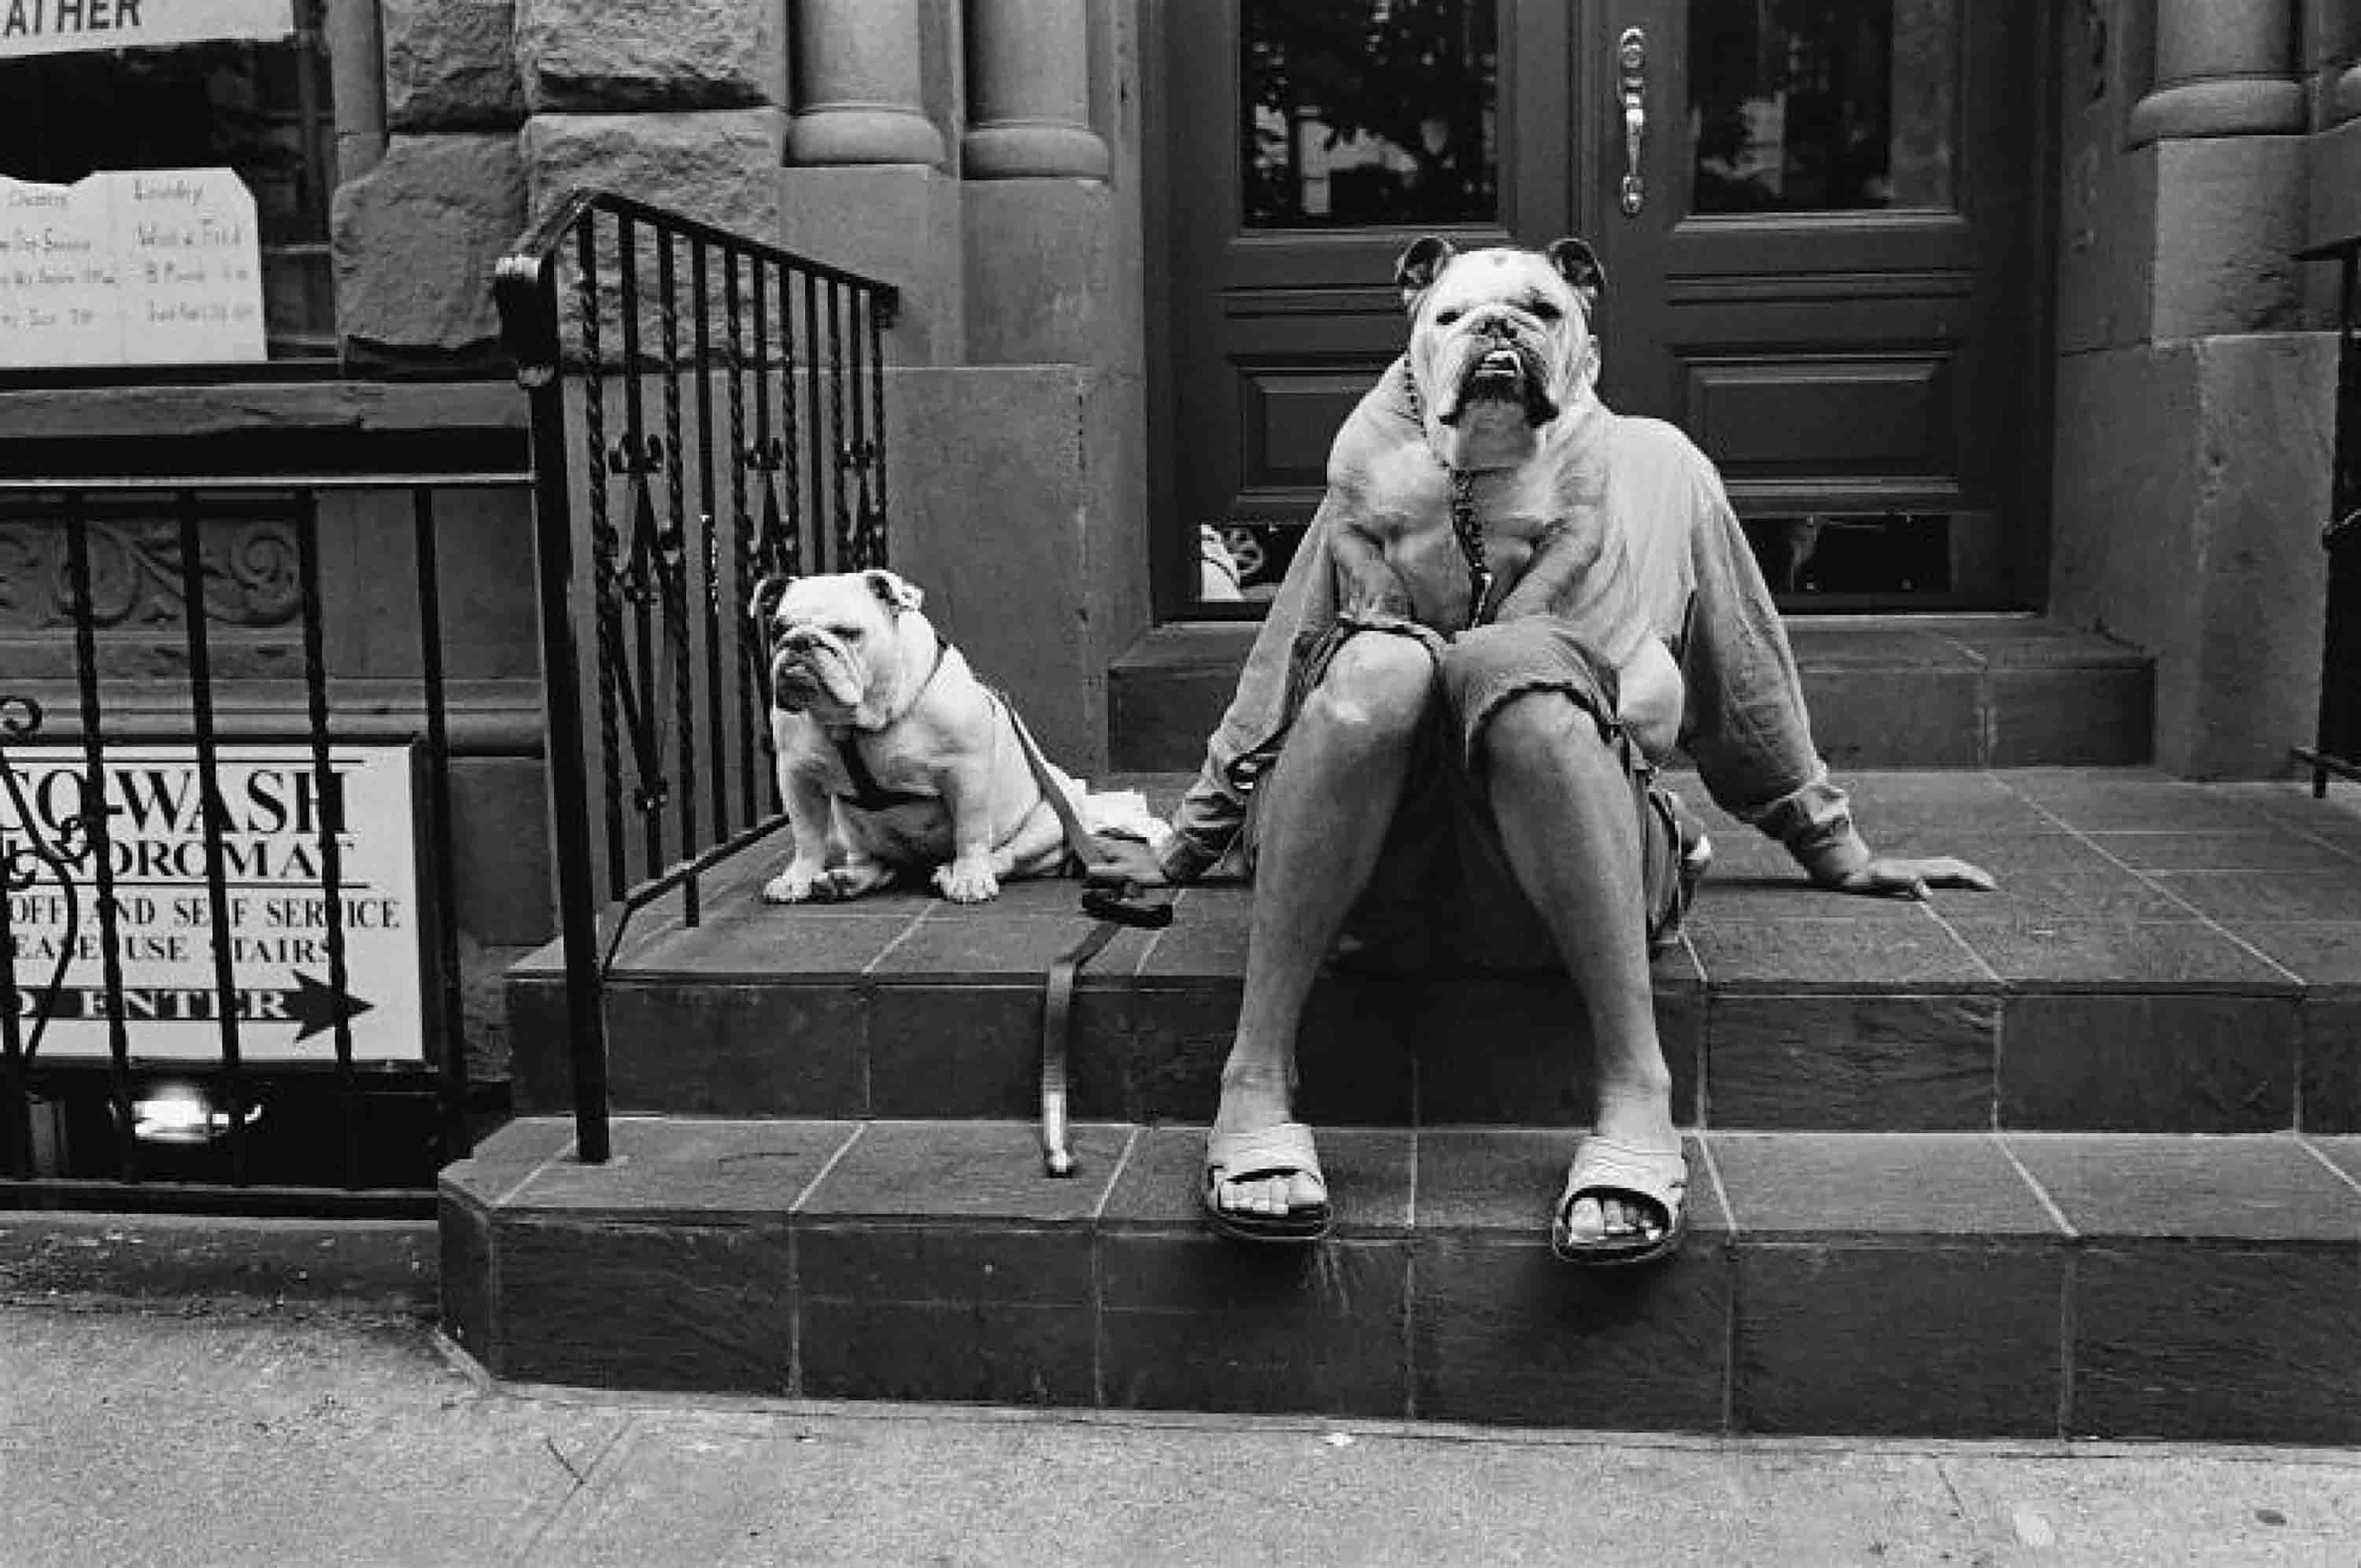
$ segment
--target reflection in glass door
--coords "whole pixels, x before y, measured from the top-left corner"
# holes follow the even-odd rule
[[[1462,225],[1497,220],[1499,179],[1497,19],[1493,0],[1352,0],[1312,5],[1299,0],[1245,0],[1241,9],[1242,178],[1246,224],[1255,228]]]
[[[1691,210],[1697,214],[1844,212],[1900,208],[1942,208],[1951,204],[1958,59],[1956,17],[1948,0],[1770,0],[1752,5],[1721,0],[1689,0],[1688,114],[1692,158]]]

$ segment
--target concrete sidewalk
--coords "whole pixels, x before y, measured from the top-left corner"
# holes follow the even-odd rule
[[[63,1293],[0,1299],[0,1563],[8,1568],[182,1564],[1291,1563],[2304,1563],[2361,1568],[2361,1452],[2156,1446],[1672,1440],[1381,1424],[618,1397],[491,1386],[414,1317],[233,1299],[140,1306]]]

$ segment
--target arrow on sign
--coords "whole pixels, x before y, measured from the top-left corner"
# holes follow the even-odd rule
[[[118,1014],[130,1024],[211,1024],[218,1022],[215,991],[209,987],[127,986],[122,989],[119,1007],[111,1007],[105,989],[67,987],[46,992],[19,991],[35,1017],[46,1013],[50,1022],[101,1022]],[[238,987],[233,993],[236,1014],[242,1022],[294,1023],[298,1043],[372,1009],[374,1004],[296,970],[293,989]]]

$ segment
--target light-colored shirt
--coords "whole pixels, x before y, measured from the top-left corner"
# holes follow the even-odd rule
[[[1727,811],[1781,842],[1815,878],[1831,878],[1867,861],[1842,791],[1832,783],[1813,744],[1799,678],[1779,615],[1712,464],[1679,429],[1657,420],[1618,414],[1589,399],[1560,417],[1578,422],[1545,450],[1554,469],[1540,488],[1575,548],[1536,556],[1534,569],[1497,593],[1499,620],[1541,613],[1563,619],[1620,680],[1621,718],[1642,750],[1661,763],[1676,746],[1694,760],[1708,795]],[[1184,883],[1215,871],[1244,872],[1235,855],[1252,787],[1275,758],[1297,704],[1304,663],[1343,620],[1354,620],[1369,588],[1338,569],[1330,543],[1354,509],[1370,506],[1372,475],[1399,473],[1406,444],[1425,447],[1403,363],[1398,360],[1349,416],[1331,452],[1327,493],[1260,628],[1228,708],[1210,740],[1202,771],[1172,818],[1173,837],[1160,857],[1170,879]],[[1436,499],[1434,524],[1449,539],[1448,499]],[[1534,476],[1523,475],[1518,493],[1532,505]],[[1382,486],[1389,505],[1400,505],[1400,484]]]

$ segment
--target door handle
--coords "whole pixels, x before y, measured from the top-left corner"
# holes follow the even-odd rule
[[[1616,55],[1619,74],[1626,161],[1620,194],[1620,209],[1627,217],[1637,217],[1644,208],[1646,193],[1642,170],[1647,118],[1645,103],[1647,41],[1644,30],[1637,26],[1627,27],[1619,38]]]

